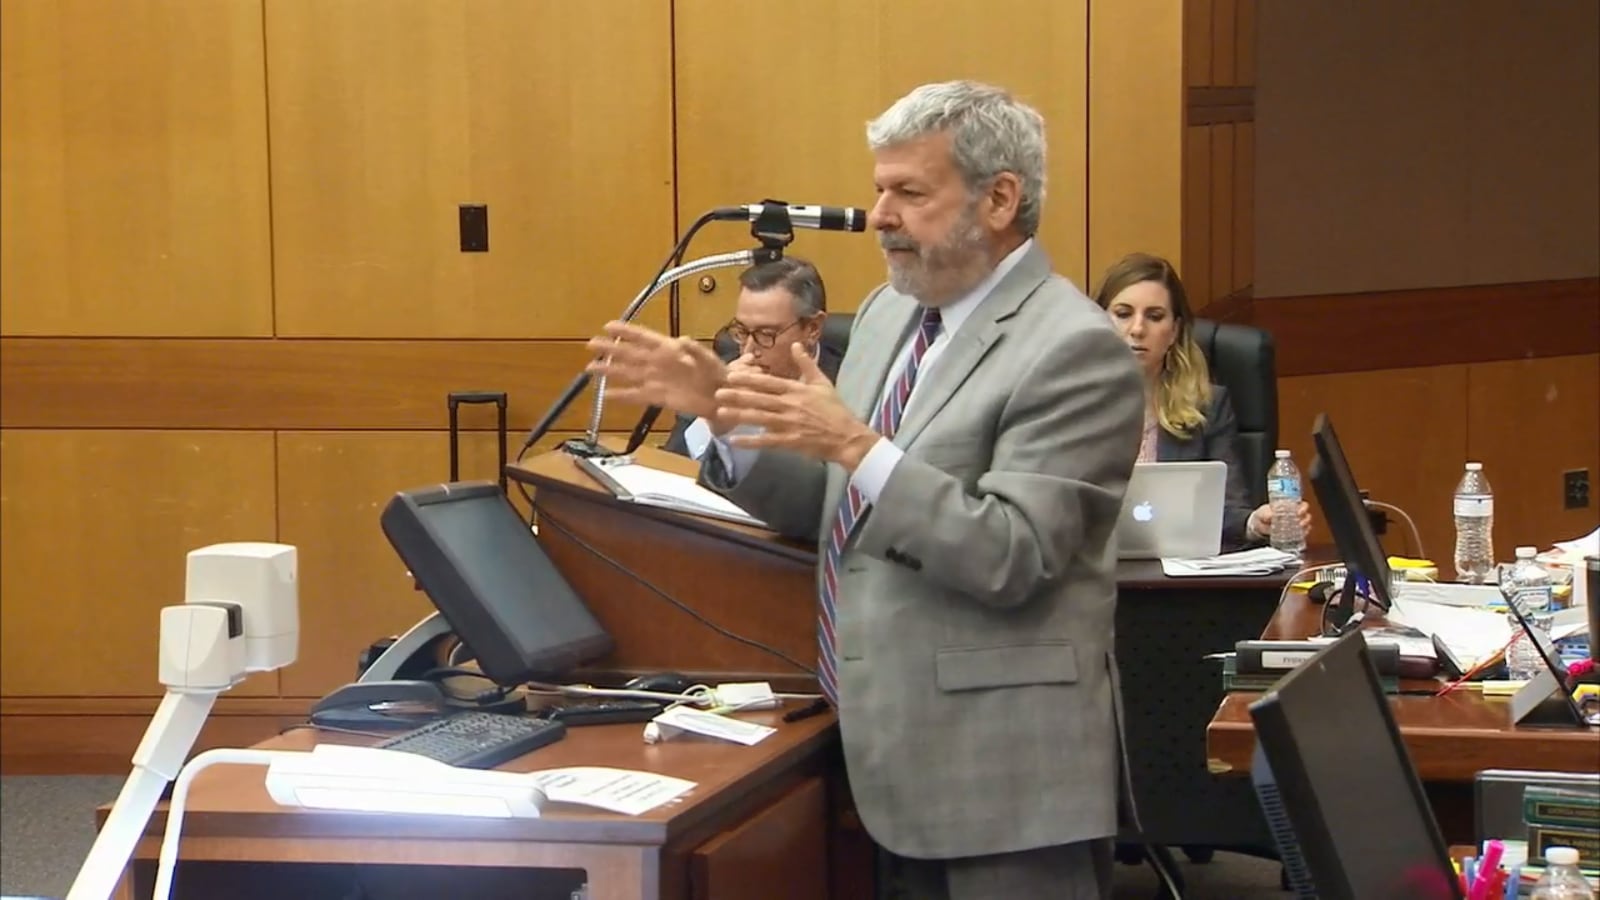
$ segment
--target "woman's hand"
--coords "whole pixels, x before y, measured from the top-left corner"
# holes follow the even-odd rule
[[[1247,528],[1253,535],[1265,539],[1270,539],[1273,514],[1270,504],[1263,504],[1252,512],[1247,523]],[[1298,504],[1297,515],[1303,536],[1309,538],[1311,531],[1311,520],[1309,504],[1302,500]]]

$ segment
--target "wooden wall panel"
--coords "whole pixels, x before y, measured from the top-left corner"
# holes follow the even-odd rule
[[[1395,368],[1600,353],[1600,278],[1514,284],[1465,286],[1352,294],[1256,299],[1251,308],[1252,324],[1271,332],[1278,343],[1278,375]]]
[[[1449,560],[1453,545],[1452,493],[1466,459],[1468,418],[1468,367],[1458,365],[1279,378],[1279,445],[1289,449],[1305,475],[1314,451],[1311,432],[1317,413],[1326,412],[1335,427],[1359,486],[1376,499],[1404,508],[1417,522],[1427,553],[1436,561]],[[1390,554],[1407,552],[1406,530],[1397,523],[1383,541]],[[1329,541],[1326,525],[1308,483],[1306,489],[1314,511],[1313,543]]]
[[[1231,234],[1233,245],[1231,291],[1235,292],[1252,288],[1255,258],[1255,126],[1253,121],[1243,121],[1234,125],[1232,184],[1233,188]],[[1247,4],[1241,0],[1241,12]]]
[[[1558,0],[1533,7],[1496,0],[1417,0],[1407,3],[1350,4],[1331,0],[1261,3],[1259,14],[1259,296],[1314,295],[1595,277],[1600,270],[1600,67],[1600,5],[1590,0]]]
[[[685,224],[712,207],[776,197],[792,202],[868,206],[873,202],[872,158],[865,141],[864,123],[920,82],[972,77],[1004,85],[1038,108],[1047,121],[1049,190],[1040,237],[1058,271],[1082,283],[1086,274],[1086,0],[1042,4],[1034,0],[1000,0],[980,5],[919,0],[818,0],[799,13],[792,5],[726,0],[675,4],[676,92],[680,223]],[[829,287],[831,309],[853,310],[868,290],[884,280],[884,262],[871,235],[803,233],[792,250],[818,263]],[[735,295],[731,272],[711,295],[685,295],[683,332],[706,337],[729,318]],[[723,224],[696,241],[693,255],[750,245],[748,229]],[[786,74],[772,56],[778,44],[806,49],[805,75]]]
[[[1215,299],[1224,297],[1233,292],[1236,281],[1233,270],[1234,224],[1234,203],[1236,199],[1233,184],[1235,158],[1234,151],[1234,126],[1230,124],[1210,125],[1211,171],[1209,175],[1211,240],[1210,287],[1208,298]]]
[[[261,0],[28,0],[0,4],[0,126],[6,137],[0,161],[0,333],[11,334],[236,336],[272,333],[267,163]]]
[[[1140,251],[1164,255],[1183,267],[1182,204],[1180,200],[1184,175],[1183,86],[1183,54],[1170,51],[1183,45],[1184,16],[1180,6],[1160,0],[1091,0],[1089,41],[1088,174],[1088,290],[1093,290],[1108,267],[1129,252]]]
[[[218,542],[275,540],[273,436],[256,432],[0,431],[0,533],[4,534],[0,589],[6,600],[0,615],[0,668],[5,696],[144,696],[163,692],[156,675],[160,608],[184,602],[185,556],[189,550]],[[232,690],[236,694],[275,694],[278,686],[277,673],[265,673]]]
[[[1181,274],[1193,304],[1209,317],[1224,320],[1249,320],[1254,279],[1255,165],[1255,0],[1186,0],[1182,5],[1186,86],[1184,106]]]
[[[1467,458],[1483,462],[1496,496],[1495,540],[1497,557],[1509,562],[1517,545],[1549,546],[1553,541],[1573,538],[1593,530],[1597,523],[1595,486],[1600,482],[1600,423],[1595,416],[1600,407],[1600,355],[1585,355],[1474,364],[1469,368]],[[1590,507],[1577,510],[1563,508],[1562,472],[1573,469],[1588,469],[1591,483]]]
[[[1180,272],[1191,303],[1202,309],[1211,299],[1211,269],[1214,235],[1211,218],[1212,143],[1210,139],[1211,126],[1187,126],[1184,135],[1183,230],[1182,266]]]
[[[299,661],[281,673],[284,696],[313,698],[355,678],[358,654],[375,639],[401,632],[434,610],[425,595],[415,590],[405,567],[381,531],[378,515],[396,492],[447,481],[448,442],[443,434],[416,432],[373,433],[287,432],[277,435],[280,539],[301,548],[301,651]],[[496,477],[492,433],[463,436],[461,474],[467,480]]]
[[[587,336],[624,307],[649,279],[674,243],[670,5],[661,3],[574,3],[558,0],[276,0],[265,7],[271,132],[277,328],[280,335],[386,337]],[[459,252],[458,205],[488,204],[488,253]],[[645,320],[660,324],[662,303]]]
[[[499,390],[508,393],[510,430],[527,432],[583,367],[589,355],[578,341],[106,340],[20,339],[0,340],[0,423],[7,427],[298,429],[427,429],[447,426],[446,395],[456,390]],[[555,427],[574,431],[588,426],[593,392],[586,390],[558,421]],[[637,406],[607,403],[603,427],[630,429],[641,411]],[[478,427],[494,427],[490,411],[480,407],[463,413]]]

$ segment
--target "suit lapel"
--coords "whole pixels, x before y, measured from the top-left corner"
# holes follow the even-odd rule
[[[885,293],[877,302],[893,299],[904,309],[894,311],[887,318],[886,327],[857,335],[852,340],[849,351],[852,356],[859,354],[859,364],[854,360],[847,390],[842,391],[842,397],[859,419],[870,423],[890,367],[903,343],[918,320],[920,307],[911,299]]]
[[[941,353],[926,380],[918,383],[895,438],[896,445],[907,448],[951,399],[994,345],[1002,340],[1009,320],[1050,274],[1049,262],[1043,250],[1036,243],[977,307]]]

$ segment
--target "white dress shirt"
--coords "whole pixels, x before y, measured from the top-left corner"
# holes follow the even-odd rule
[[[990,273],[967,293],[941,308],[941,329],[924,353],[903,417],[917,402],[919,386],[924,383],[953,337],[977,307],[1015,266],[1033,245],[1031,237],[1002,259]],[[889,439],[880,437],[851,476],[851,481],[869,503],[875,503],[904,452]],[[735,480],[743,477],[753,465],[760,450],[730,446],[723,438],[712,436],[710,442],[716,449],[725,467]],[[909,359],[914,341],[906,340],[901,347],[871,408],[875,410],[884,394],[898,379]]]

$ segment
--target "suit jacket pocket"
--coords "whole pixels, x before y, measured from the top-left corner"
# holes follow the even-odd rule
[[[947,692],[1050,683],[1072,683],[1079,680],[1075,649],[1070,641],[1061,640],[981,647],[948,647],[937,650],[935,654],[936,681],[939,688]]]

